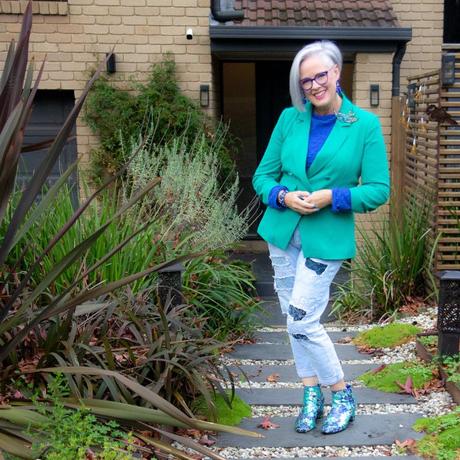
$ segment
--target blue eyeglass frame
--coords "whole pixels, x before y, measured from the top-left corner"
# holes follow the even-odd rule
[[[303,90],[307,92],[311,91],[313,87],[313,82],[316,82],[319,86],[323,87],[327,85],[328,81],[328,73],[335,67],[335,63],[332,67],[325,71],[317,73],[313,78],[305,78],[301,80],[300,79],[300,84]],[[319,77],[320,78],[324,76],[326,76],[326,81],[322,84],[318,82]],[[310,86],[311,85],[308,89],[304,88],[304,84],[308,82],[310,82]]]

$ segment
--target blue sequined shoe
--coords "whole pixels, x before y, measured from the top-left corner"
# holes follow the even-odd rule
[[[356,405],[352,392],[351,386],[347,384],[345,389],[340,391],[332,392],[332,408],[322,426],[322,432],[325,434],[330,434],[337,433],[344,430],[348,427],[349,423],[353,421],[355,417]]]
[[[322,417],[324,409],[324,398],[319,385],[314,386],[304,386],[304,392],[303,405],[296,420],[295,426],[295,430],[300,433],[305,433],[312,430],[316,427],[316,420]]]

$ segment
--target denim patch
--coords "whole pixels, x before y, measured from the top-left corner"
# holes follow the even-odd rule
[[[307,341],[309,340],[307,336],[303,334],[292,334],[293,337],[298,340],[302,340]]]
[[[274,282],[276,291],[277,290],[284,290],[282,289],[288,290],[292,290],[294,286],[295,279],[294,275],[289,277],[275,277],[275,282]]]
[[[303,319],[306,314],[306,311],[303,310],[295,307],[293,305],[289,305],[289,315],[291,315],[292,316],[294,321],[299,321]]]
[[[305,261],[305,266],[310,269],[314,271],[317,275],[321,275],[326,269],[328,265],[318,262],[314,261],[310,258],[306,258]]]

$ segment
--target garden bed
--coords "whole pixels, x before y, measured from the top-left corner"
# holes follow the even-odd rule
[[[423,338],[437,338],[437,334],[430,332],[425,332],[423,333],[418,333],[416,336],[416,347],[417,355],[422,359],[428,362],[434,361],[436,354],[432,350],[437,350],[437,346],[435,347],[429,344],[429,340]],[[442,378],[444,382],[444,386],[451,396],[456,404],[460,404],[460,388],[459,384],[448,380],[448,376],[445,370],[442,365],[438,364],[439,371]]]

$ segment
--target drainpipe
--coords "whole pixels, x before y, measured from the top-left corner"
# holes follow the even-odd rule
[[[211,9],[212,15],[215,20],[219,22],[234,21],[240,21],[244,19],[244,11],[226,10],[221,10],[220,0],[211,0]]]
[[[401,44],[401,43],[397,45],[397,49],[393,57],[392,68],[392,96],[400,96],[400,66],[406,50],[406,43]]]

